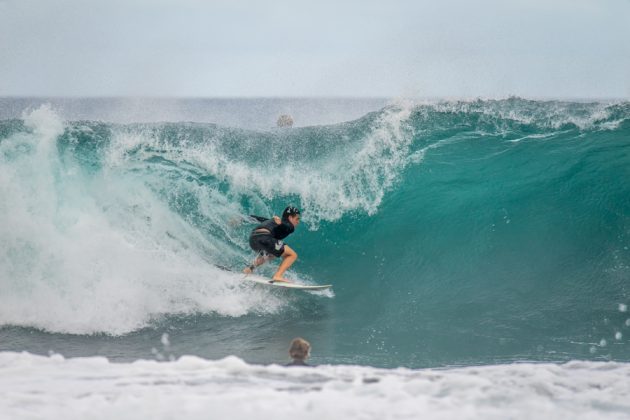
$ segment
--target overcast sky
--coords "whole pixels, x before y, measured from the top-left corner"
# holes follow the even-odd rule
[[[275,0],[263,1],[213,0],[0,0],[0,96],[153,96],[252,97],[256,96],[501,97],[507,96],[577,98],[630,98],[630,0],[485,0],[381,1]]]

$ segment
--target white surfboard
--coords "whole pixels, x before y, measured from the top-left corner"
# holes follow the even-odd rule
[[[296,283],[282,282],[274,281],[268,278],[253,274],[247,274],[249,275],[244,275],[243,280],[249,281],[263,285],[274,287],[284,288],[289,289],[308,290],[312,291],[319,290],[324,290],[333,286],[331,284],[323,285],[308,285]]]

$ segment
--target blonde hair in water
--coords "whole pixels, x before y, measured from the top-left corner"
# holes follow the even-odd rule
[[[292,340],[289,350],[289,354],[291,358],[295,359],[302,360],[306,359],[309,355],[310,351],[310,343],[302,338],[296,338]]]

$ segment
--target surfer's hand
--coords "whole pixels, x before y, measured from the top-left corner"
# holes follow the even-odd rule
[[[275,223],[279,225],[280,223],[281,225],[281,221],[280,217],[276,216],[273,216],[273,221],[274,219]]]

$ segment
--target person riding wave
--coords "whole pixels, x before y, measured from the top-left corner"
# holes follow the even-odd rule
[[[282,218],[275,216],[271,219],[267,219],[253,229],[250,235],[249,242],[251,248],[259,253],[252,264],[242,271],[246,274],[252,274],[255,268],[277,257],[282,257],[282,261],[278,269],[272,278],[273,281],[284,282],[291,282],[283,277],[285,272],[297,260],[297,253],[282,241],[293,232],[300,222],[301,214],[299,209],[293,206],[289,206],[282,212]]]

